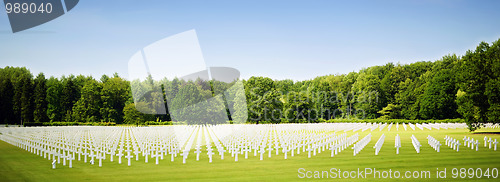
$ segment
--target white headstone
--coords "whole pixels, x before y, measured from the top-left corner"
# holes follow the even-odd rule
[[[485,136],[484,139],[484,147],[487,147],[487,143],[488,137]]]
[[[396,150],[396,154],[399,154],[399,148],[401,147],[401,143],[400,138],[398,133],[395,138],[395,144]]]
[[[124,156],[124,153],[123,155],[122,150],[119,150],[119,153],[115,155],[118,156],[118,163],[121,164],[122,162],[122,156]]]
[[[497,149],[497,146],[498,142],[496,138],[493,143],[494,145],[494,151],[498,150]]]
[[[308,153],[308,158],[311,158],[311,151],[315,150],[312,148],[311,147],[309,144],[308,147],[306,150]]]
[[[259,154],[260,152],[260,160],[263,160],[263,153],[265,153],[265,151],[264,147],[260,147]]]
[[[269,144],[269,147],[267,148],[268,152],[268,157],[271,158],[271,153],[273,149]]]
[[[215,154],[211,151],[208,151],[207,154],[209,158],[209,163],[212,163],[212,155]]]
[[[129,151],[128,154],[124,157],[127,158],[128,162],[127,164],[129,165],[127,166],[131,166],[131,158],[133,158],[132,154],[131,156]]]

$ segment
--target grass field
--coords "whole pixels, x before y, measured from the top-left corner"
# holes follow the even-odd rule
[[[259,155],[255,156],[249,153],[249,160],[240,155],[238,163],[228,154],[223,161],[218,155],[214,155],[213,163],[208,163],[206,152],[200,155],[200,161],[196,161],[194,155],[190,154],[186,164],[182,164],[179,156],[171,163],[169,155],[161,161],[157,166],[152,158],[147,164],[141,156],[139,161],[132,160],[132,166],[127,166],[126,161],[121,164],[110,162],[109,158],[103,162],[103,168],[80,161],[73,161],[73,169],[58,163],[57,169],[51,169],[51,161],[38,156],[4,142],[0,140],[0,181],[301,181],[310,180],[331,181],[334,174],[329,173],[331,167],[345,171],[355,171],[359,168],[363,171],[367,168],[375,169],[380,172],[392,170],[393,179],[385,179],[373,178],[373,175],[367,175],[368,179],[362,178],[350,179],[338,178],[335,180],[350,181],[398,181],[402,179],[394,179],[395,170],[400,173],[400,178],[404,178],[405,172],[422,171],[429,171],[430,176],[425,179],[405,179],[413,181],[437,181],[437,169],[442,170],[447,169],[446,178],[439,181],[472,181],[485,180],[500,181],[491,177],[479,179],[475,177],[470,179],[467,173],[465,178],[453,178],[452,168],[469,168],[485,170],[494,168],[500,168],[500,145],[498,152],[491,149],[484,148],[483,139],[485,135],[494,139],[500,140],[500,135],[493,134],[500,131],[500,129],[481,129],[476,132],[485,132],[480,134],[474,134],[465,129],[430,130],[426,129],[422,130],[418,129],[405,131],[400,125],[399,132],[394,126],[389,133],[386,128],[381,131],[377,129],[373,131],[368,130],[363,132],[357,131],[360,135],[359,139],[372,132],[372,140],[358,155],[354,156],[352,149],[348,148],[332,158],[328,149],[307,159],[307,152],[296,155],[285,160],[282,152],[277,156],[273,154],[269,159],[266,152],[263,162],[259,160]],[[444,145],[444,138],[445,134],[459,140],[462,144],[459,153]],[[480,146],[479,151],[464,147],[462,137],[469,136],[479,140]],[[322,179],[315,179],[313,173],[308,173],[311,178],[299,178],[302,174],[298,172],[300,168],[304,169],[303,173],[310,171],[327,171],[331,176],[325,174]],[[427,144],[427,135],[431,135],[443,144],[439,153]],[[383,132],[386,136],[385,142],[379,154],[375,156],[373,146]],[[421,152],[417,155],[410,138],[413,133],[422,145]],[[397,133],[401,136],[401,142],[400,155],[395,155],[394,138]],[[346,134],[352,135],[353,131]]]

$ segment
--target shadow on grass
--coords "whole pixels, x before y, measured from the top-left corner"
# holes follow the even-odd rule
[[[496,135],[500,135],[500,132],[475,132],[471,134],[489,134]]]

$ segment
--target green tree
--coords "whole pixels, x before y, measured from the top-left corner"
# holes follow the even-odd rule
[[[4,70],[7,78],[10,78],[14,89],[13,101],[12,102],[13,108],[13,112],[15,120],[14,119],[13,123],[22,125],[25,120],[32,118],[32,113],[30,113],[31,109],[31,94],[30,90],[33,89],[29,86],[32,86],[31,79],[32,81],[32,76],[29,70],[24,67],[19,68],[15,67],[6,67],[2,70]]]
[[[486,114],[489,122],[496,123],[500,123],[500,39],[495,42],[491,46],[486,53],[488,58],[487,66],[491,71],[490,79],[488,81],[485,86],[485,93],[488,99],[489,108]]]
[[[399,116],[403,119],[407,119],[411,120],[418,119],[419,115],[420,105],[420,98],[424,91],[422,90],[426,87],[421,87],[423,83],[422,77],[418,77],[414,82],[409,77],[403,82],[400,83],[399,87],[399,91],[396,95],[396,105],[400,110]]]
[[[41,73],[35,78],[34,83],[34,111],[33,113],[35,122],[48,122],[49,120],[48,116],[47,115],[47,108],[48,104],[46,99],[47,95],[47,88],[46,81],[45,77],[43,73]]]
[[[488,103],[490,106],[488,109],[487,114],[488,122],[496,123],[500,123],[500,79],[498,78],[496,79],[491,79],[486,85],[486,90],[485,94],[487,95],[488,99]]]
[[[455,118],[460,117],[456,111],[458,107],[455,101],[456,99],[456,94],[458,90],[456,86],[456,79],[455,75],[456,69],[456,65],[458,62],[458,57],[455,55],[450,55],[448,56],[444,56],[442,60],[436,61],[432,69],[431,76],[430,80],[427,82],[425,90],[420,100],[420,109],[419,114],[421,118],[426,119],[440,119]]]
[[[273,80],[269,78],[259,77],[252,77],[245,82],[245,94],[247,99],[248,113],[248,121],[257,123],[257,124],[261,121],[265,121],[280,122],[281,118],[280,116],[283,108],[283,104],[280,99],[282,95],[277,91]]]
[[[350,118],[354,113],[355,115],[354,109],[355,97],[355,93],[352,88],[353,84],[355,83],[357,79],[359,74],[355,72],[350,72],[350,73],[343,77],[343,79],[340,84],[338,92],[338,97],[340,101],[340,110],[341,110],[343,114],[342,115],[343,118]]]
[[[460,106],[458,110],[465,120],[468,125],[470,130],[473,131],[481,127],[481,123],[492,122],[499,122],[494,120],[489,122],[488,117],[488,111],[490,108],[490,104],[488,101],[488,95],[487,86],[494,86],[497,84],[487,84],[491,80],[495,80],[492,68],[494,68],[494,62],[499,60],[494,58],[498,56],[498,46],[494,46],[494,48],[490,48],[489,43],[481,42],[474,52],[468,51],[461,61],[460,66],[459,82],[461,93],[457,100],[457,104]],[[490,100],[495,103],[494,96]],[[498,45],[498,40],[495,44],[493,45]],[[492,109],[493,113],[496,109]],[[492,108],[495,108],[494,104]]]
[[[181,87],[175,97],[172,101],[172,107],[170,108],[172,113],[172,119],[175,121],[185,121],[189,123],[195,123],[203,121],[203,124],[205,124],[205,119],[200,117],[206,116],[207,110],[203,109],[202,102],[206,100],[198,87],[192,82],[188,82],[187,84]]]
[[[0,69],[0,123],[10,124],[14,124],[15,118],[15,117],[13,109],[14,87],[12,84],[11,80],[7,73],[5,73],[3,69]]]
[[[380,80],[378,76],[372,74],[366,73],[360,73],[356,81],[353,85],[353,90],[356,94],[356,99],[354,104],[354,108],[356,112],[357,118],[366,119],[364,118],[373,119],[378,117],[377,111],[381,110],[381,106],[378,99],[380,90],[379,85],[380,87]]]
[[[399,87],[400,83],[405,81],[408,76],[406,75],[410,74],[405,70],[405,68],[399,64],[390,69],[381,81],[380,90],[381,88],[381,95],[380,100],[382,105],[393,104],[395,103],[395,96],[398,91],[399,91]]]
[[[62,96],[63,85],[58,79],[54,77],[50,77],[47,81],[47,94],[46,98],[47,102],[47,115],[51,122],[58,121],[63,121],[63,116],[65,115],[61,100]]]
[[[67,122],[71,122],[72,120],[71,116],[72,114],[72,109],[75,103],[78,101],[79,97],[77,85],[75,85],[74,80],[74,76],[71,75],[71,76],[65,79],[63,77],[63,87],[61,95],[60,94],[61,99],[62,115],[64,116],[64,120]]]
[[[400,111],[400,110],[399,106],[392,104],[388,104],[387,106],[382,109],[383,110],[378,111],[379,114],[381,114],[381,119],[396,119],[400,117],[399,115]]]
[[[231,116],[231,119],[236,123],[244,123],[247,121],[248,117],[248,112],[246,102],[247,104],[244,88],[244,83],[242,82],[237,82],[228,90],[230,98],[229,96],[228,100],[230,101],[229,107],[233,107],[233,112]]]
[[[289,122],[295,123],[302,122],[312,122],[317,120],[317,110],[313,110],[314,106],[314,103],[311,97],[310,97],[304,92],[297,92],[291,91],[286,95],[284,105],[284,113],[285,119]]]
[[[339,101],[337,95],[337,93],[334,88],[338,87],[338,83],[340,83],[342,77],[338,76],[329,76],[319,80],[315,84],[315,90],[313,91],[312,98],[315,105],[315,108],[318,112],[318,117],[326,120],[336,118],[335,113],[339,107]]]
[[[21,86],[21,99],[20,97],[21,105],[21,122],[22,124],[32,122],[33,120],[33,88],[32,75],[30,74],[24,74],[20,79],[19,83]]]
[[[295,91],[293,86],[294,84],[293,80],[287,79],[283,80],[276,80],[274,81],[276,85],[276,89],[283,94],[285,94],[290,91]]]
[[[91,80],[86,83],[81,92],[81,97],[76,103],[73,108],[72,117],[74,121],[81,122],[95,122],[101,120],[100,112],[100,108],[102,105],[101,96],[102,84],[94,80]]]
[[[101,121],[108,122],[112,122],[121,123],[123,120],[123,109],[128,99],[130,88],[129,82],[119,77],[114,77],[103,83],[101,94],[102,106],[100,109],[100,114],[102,118]]]
[[[138,107],[142,107],[141,104],[146,104],[142,102],[139,103],[131,103],[126,105],[123,110],[124,116],[124,123],[136,125],[141,125],[145,123],[148,119],[151,120],[153,115],[147,115],[140,112],[135,108]]]

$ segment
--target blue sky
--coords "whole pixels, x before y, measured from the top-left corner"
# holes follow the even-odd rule
[[[46,24],[15,34],[11,32],[6,13],[0,13],[0,67],[9,66],[27,66],[35,75],[43,71],[47,77],[74,74],[91,75],[98,79],[103,74],[111,74],[116,72],[127,78],[127,64],[131,56],[142,48],[156,41],[172,35],[192,29],[196,30],[200,44],[207,66],[226,66],[239,69],[244,79],[254,75],[282,79],[304,80],[328,74],[342,74],[375,65],[381,65],[391,62],[409,63],[419,61],[434,61],[447,54],[454,53],[461,55],[467,50],[474,49],[481,41],[492,42],[500,38],[500,10],[500,1],[426,0],[394,1],[295,1],[291,0],[279,1],[234,0],[228,1],[140,1],[136,0],[106,1],[81,0],[75,8],[66,14]]]

